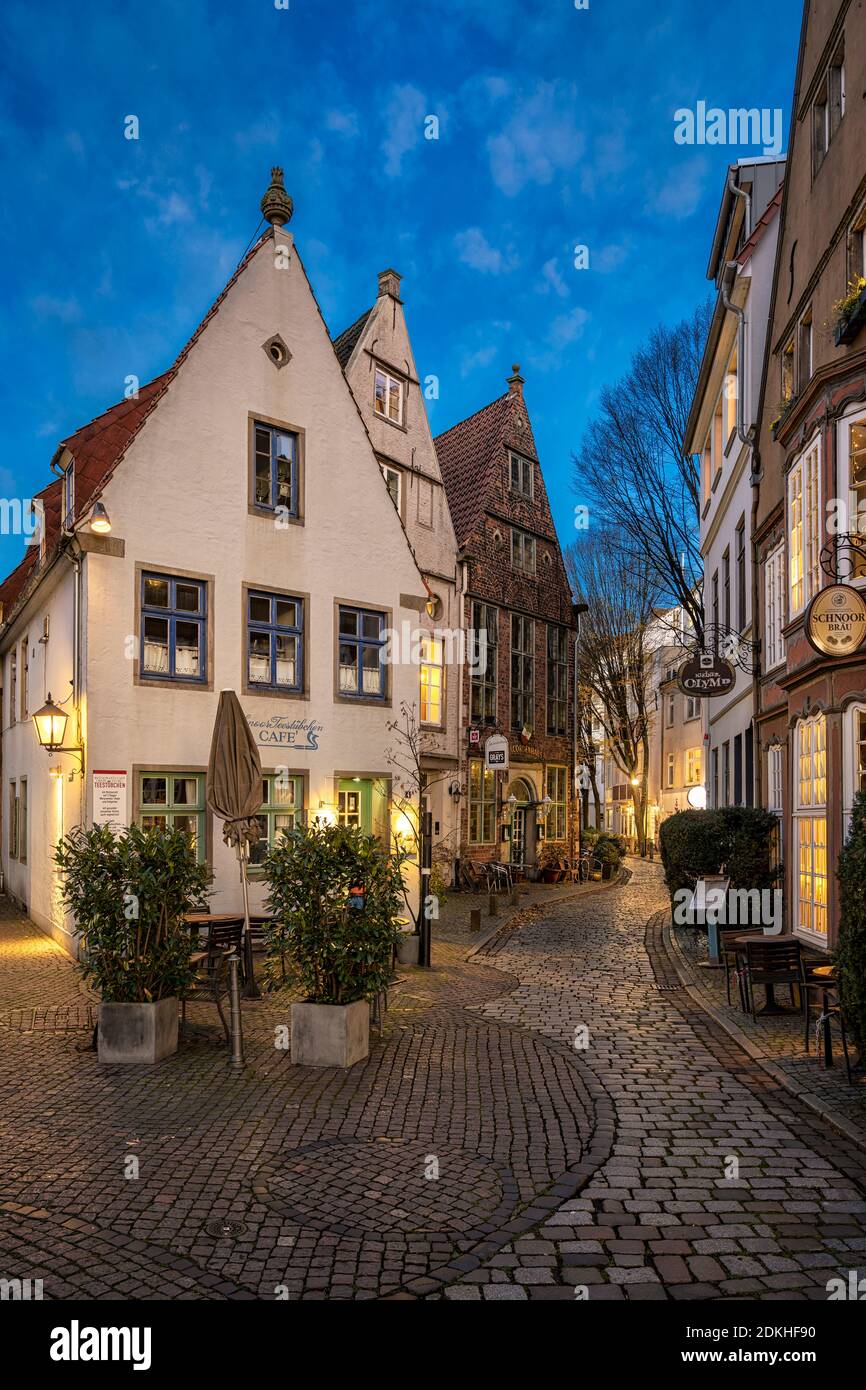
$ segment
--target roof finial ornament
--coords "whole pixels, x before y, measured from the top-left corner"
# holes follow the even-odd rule
[[[293,201],[284,189],[284,173],[282,167],[276,166],[271,169],[271,182],[262,199],[260,204],[263,217],[274,226],[283,226],[291,219],[293,212]]]
[[[520,364],[516,363],[512,365],[513,375],[507,378],[509,389],[509,393],[518,395],[522,397],[523,391],[524,379],[520,373]]]

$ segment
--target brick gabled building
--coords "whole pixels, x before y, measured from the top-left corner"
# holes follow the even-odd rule
[[[464,667],[460,698],[460,782],[465,794],[461,803],[461,855],[476,860],[502,859],[532,867],[537,864],[541,840],[554,843],[563,856],[573,852],[572,801],[573,774],[574,620],[570,587],[552,517],[523,391],[523,378],[515,365],[506,393],[437,438],[435,443],[458,546],[464,623],[470,634],[470,659]],[[509,772],[484,771],[484,742],[494,732],[508,737]]]

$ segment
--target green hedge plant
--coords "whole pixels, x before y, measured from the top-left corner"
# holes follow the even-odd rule
[[[861,1061],[866,1060],[866,792],[860,792],[855,799],[850,830],[845,844],[839,856],[837,868],[840,896],[840,916],[839,935],[834,957],[840,984],[840,995],[847,1025],[856,1043]]]
[[[664,819],[659,830],[659,842],[666,883],[673,902],[676,891],[686,888],[693,890],[698,878],[723,872],[729,876],[731,889],[770,888],[776,884],[776,874],[771,865],[772,839],[778,823],[773,814],[760,808],[731,806],[707,811],[689,810],[676,813]]]
[[[373,997],[384,989],[392,976],[393,951],[402,936],[397,921],[405,901],[402,869],[408,854],[398,847],[388,853],[380,841],[355,827],[315,824],[284,833],[264,861],[264,874],[269,886],[268,909],[274,921],[265,931],[267,949],[266,981],[272,989],[286,982],[299,986],[308,1002],[343,1005]],[[363,887],[364,906],[361,911],[349,906],[350,888]]]
[[[193,943],[183,917],[189,912],[206,909],[209,870],[196,862],[189,834],[176,829],[128,827],[116,835],[106,826],[76,827],[57,844],[54,857],[61,874],[63,903],[72,914],[80,936],[79,969],[104,1002],[150,1003],[181,995],[192,977],[190,958]]]

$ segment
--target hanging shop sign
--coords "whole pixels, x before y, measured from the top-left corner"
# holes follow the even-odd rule
[[[492,735],[487,740],[484,746],[485,762],[485,768],[493,770],[507,770],[509,766],[509,744],[507,738],[501,735]]]
[[[101,826],[107,826],[116,833],[127,824],[127,772],[123,770],[94,770],[92,774],[92,788],[93,824]]]
[[[733,668],[729,662],[712,652],[701,652],[686,660],[677,672],[677,681],[679,689],[686,694],[698,698],[716,696],[726,694],[733,688],[736,678]]]
[[[805,627],[809,642],[821,654],[841,657],[857,651],[866,639],[866,601],[860,591],[848,584],[834,584],[819,591],[810,604],[806,614]]]
[[[324,725],[316,720],[275,715],[265,720],[252,718],[248,718],[248,722],[257,743],[264,746],[277,746],[290,747],[298,751],[317,751]]]

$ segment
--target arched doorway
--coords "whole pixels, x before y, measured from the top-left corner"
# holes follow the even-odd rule
[[[513,796],[510,832],[510,863],[524,867],[533,866],[536,861],[537,824],[535,808],[537,799],[532,787],[524,778],[516,778],[509,784],[506,795],[506,801]]]

